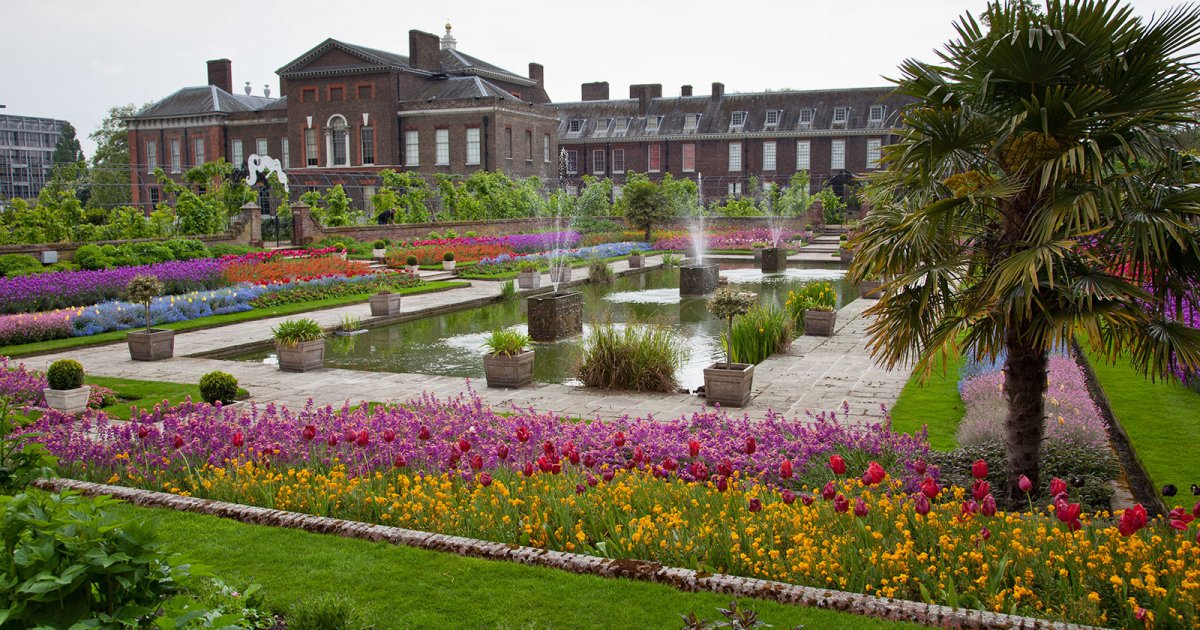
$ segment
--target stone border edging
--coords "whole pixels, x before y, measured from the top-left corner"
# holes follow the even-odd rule
[[[246,523],[289,528],[378,542],[382,541],[423,549],[493,560],[501,560],[604,577],[632,579],[667,585],[686,592],[710,592],[853,613],[893,621],[913,622],[940,628],[971,629],[1030,629],[1083,630],[1091,627],[1032,618],[936,605],[722,574],[712,574],[681,568],[665,567],[658,562],[606,558],[430,533],[395,527],[378,525],[110,485],[57,478],[37,481],[34,486],[48,490],[74,490],[88,496],[108,495],[142,507],[160,507],[221,517]]]

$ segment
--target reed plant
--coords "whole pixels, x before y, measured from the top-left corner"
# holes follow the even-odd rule
[[[670,392],[677,391],[679,386],[675,373],[687,357],[686,345],[682,344],[675,333],[664,326],[653,324],[630,324],[620,329],[609,322],[594,327],[584,341],[578,377],[585,385],[605,389]]]
[[[504,282],[501,286],[501,298],[505,301],[515,300],[518,294],[515,282],[511,279]]]
[[[735,319],[730,334],[722,336],[722,341],[734,363],[760,363],[768,357],[787,348],[794,337],[795,326],[793,321],[786,312],[773,305],[756,304],[744,316]]]
[[[590,280],[594,283],[606,284],[612,282],[614,276],[611,270],[605,261],[601,259],[593,259],[589,262],[588,271]]]

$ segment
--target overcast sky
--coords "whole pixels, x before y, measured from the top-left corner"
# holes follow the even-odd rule
[[[182,87],[206,84],[206,59],[231,58],[235,91],[249,81],[258,95],[269,82],[273,95],[279,94],[276,70],[329,37],[407,55],[409,29],[441,34],[448,19],[462,51],[525,76],[530,60],[544,64],[548,95],[555,101],[579,100],[581,82],[609,81],[612,97],[627,97],[629,83],[662,83],[664,95],[678,95],[681,84],[693,84],[697,94],[707,93],[713,81],[724,82],[728,91],[829,88],[883,85],[904,58],[933,59],[933,51],[953,36],[952,22],[964,11],[979,11],[984,0],[798,0],[773,2],[758,0],[667,2],[619,0],[604,2],[443,0],[439,2],[272,0],[209,2],[169,0],[0,0],[0,12],[6,23],[0,66],[0,113],[68,119],[76,128],[89,158],[95,145],[87,138],[113,105],[155,101]],[[1135,12],[1147,16],[1181,3],[1170,0],[1136,0]]]

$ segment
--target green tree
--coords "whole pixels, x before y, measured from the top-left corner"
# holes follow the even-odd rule
[[[1195,164],[1170,150],[1173,133],[1200,107],[1200,81],[1186,50],[1200,42],[1200,8],[1191,5],[1165,12],[1148,22],[1136,17],[1129,6],[1103,0],[1050,1],[1043,15],[1018,2],[990,3],[980,21],[968,14],[956,21],[957,38],[939,52],[940,63],[903,62],[897,91],[916,100],[905,111],[900,141],[886,151],[887,170],[871,183],[868,195],[875,210],[866,218],[851,278],[894,277],[881,300],[871,308],[871,349],[890,367],[914,360],[925,374],[946,354],[966,349],[982,359],[1003,356],[1009,502],[1024,499],[1016,481],[1024,474],[1037,484],[1044,424],[1048,353],[1069,343],[1080,331],[1092,349],[1112,361],[1127,353],[1136,367],[1152,375],[1165,375],[1173,361],[1192,367],[1200,366],[1200,332],[1162,315],[1169,293],[1200,282],[1200,251],[1193,222],[1200,211],[1200,195]]]
[[[89,207],[108,208],[130,204],[132,199],[130,184],[128,135],[124,120],[137,112],[140,108],[132,103],[111,108],[99,127],[88,136],[97,144],[96,150],[91,159]]]
[[[669,198],[661,186],[653,182],[644,179],[627,184],[624,188],[622,195],[622,204],[625,209],[625,216],[631,226],[644,231],[645,241],[650,241],[652,228],[674,217],[673,208]]]
[[[71,164],[76,164],[86,161],[74,127],[68,122],[64,122],[53,153],[52,161],[55,166]]]

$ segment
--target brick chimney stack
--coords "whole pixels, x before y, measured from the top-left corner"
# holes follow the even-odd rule
[[[581,85],[582,101],[590,101],[609,100],[609,84],[607,81],[586,83]]]
[[[228,93],[232,93],[232,82],[231,61],[228,59],[207,60],[208,84],[219,88]]]
[[[693,85],[683,85],[681,88],[681,97],[689,97],[693,95]]]
[[[528,69],[528,77],[531,79],[536,81],[538,87],[544,87],[544,68],[541,64],[534,62],[530,62]]]
[[[629,91],[630,99],[635,99],[639,101],[639,115],[644,116],[647,112],[650,101],[655,98],[661,98],[662,94],[662,84],[639,84],[637,85],[630,85]]]
[[[441,42],[439,38],[435,35],[417,30],[409,30],[409,65],[415,69],[436,73],[442,72],[440,57]]]
[[[720,100],[723,96],[725,91],[725,87],[723,83],[717,82],[712,82],[712,88],[711,99],[715,101]]]

